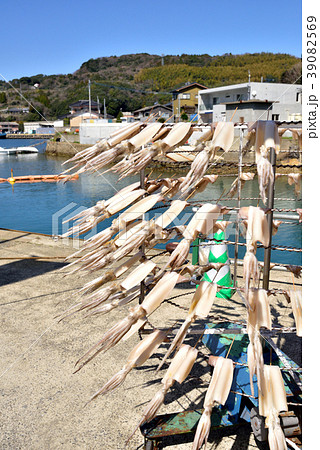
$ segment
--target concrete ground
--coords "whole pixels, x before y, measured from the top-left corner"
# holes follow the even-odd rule
[[[66,276],[67,271],[63,258],[73,252],[72,245],[54,240],[50,237],[28,233],[0,230],[0,295],[1,319],[0,376],[1,401],[0,449],[122,449],[126,440],[139,420],[146,405],[158,390],[165,368],[157,375],[155,371],[160,356],[164,354],[164,346],[140,368],[133,370],[127,377],[123,385],[108,396],[102,396],[86,406],[89,397],[123,366],[130,350],[138,341],[138,336],[133,336],[126,342],[121,342],[106,353],[99,355],[74,375],[74,363],[120,318],[125,317],[128,307],[117,309],[106,315],[87,317],[79,313],[59,323],[57,318],[76,301],[76,292],[85,282],[94,278],[96,274]],[[181,385],[174,386],[167,395],[160,413],[174,412],[202,407],[207,385],[210,379],[210,370],[205,355],[198,359],[188,379]],[[262,444],[257,445],[249,425],[225,429],[211,433],[207,448],[222,450],[233,450],[265,448]],[[185,284],[175,289],[172,295],[186,294],[174,300],[176,305],[165,303],[149,318],[154,326],[168,327],[177,320],[181,323],[186,314],[194,288]],[[210,320],[224,319],[245,321],[245,310],[239,297],[236,293],[232,300],[216,299]],[[273,323],[294,327],[292,312],[284,296],[270,296]],[[283,334],[276,342],[297,363],[301,364],[301,341],[294,334]],[[287,288],[292,281],[292,273],[272,271],[271,276],[271,287]],[[192,439],[166,439],[163,444],[168,448],[186,450],[192,448]],[[138,430],[126,448],[135,449],[143,448],[143,439]],[[165,260],[159,257],[155,259],[160,266]],[[206,354],[206,348],[200,344],[199,349]],[[44,259],[27,259],[41,255]],[[300,279],[295,279],[295,285],[301,284]],[[195,342],[197,337],[190,336],[191,342]]]

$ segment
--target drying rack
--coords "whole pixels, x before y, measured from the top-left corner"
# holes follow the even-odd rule
[[[263,417],[259,416],[257,398],[250,395],[246,349],[249,341],[245,329],[241,324],[230,322],[217,324],[208,323],[202,337],[203,344],[212,352],[224,357],[227,351],[225,342],[232,339],[239,343],[230,353],[230,358],[238,364],[235,379],[240,380],[231,393],[225,407],[215,410],[212,416],[212,429],[231,426],[245,421],[250,423],[256,439],[263,441],[268,440]],[[301,444],[301,395],[302,377],[300,367],[279,349],[271,338],[281,333],[295,333],[294,328],[277,327],[269,331],[260,331],[266,343],[265,350],[265,361],[279,365],[286,373],[284,379],[286,392],[291,401],[291,411],[280,415],[281,424],[286,437],[290,436],[290,442],[299,449]],[[289,223],[299,222],[299,216],[295,209],[284,209],[274,208],[276,172],[277,167],[300,169],[303,165],[277,164],[276,149],[270,148],[270,162],[272,166],[274,175],[274,181],[269,183],[266,208],[270,241],[269,245],[264,251],[262,288],[272,294],[283,293],[282,289],[269,289],[270,273],[271,251],[276,250],[292,252],[302,252],[301,248],[272,245],[272,226],[274,218],[283,219]],[[141,426],[140,430],[144,437],[146,450],[156,449],[164,437],[195,432],[202,410],[191,410],[179,413],[160,415],[148,423]],[[239,129],[239,137],[238,162],[213,162],[210,167],[219,167],[226,166],[238,168],[238,173],[231,176],[238,177],[236,202],[238,206],[228,208],[236,217],[236,226],[235,241],[217,241],[234,245],[233,276],[233,286],[244,303],[243,290],[237,286],[239,260],[239,247],[246,244],[240,243],[240,218],[238,212],[241,207],[242,196],[241,175],[244,167],[256,167],[255,163],[243,163],[244,132],[249,128],[247,124],[240,123],[235,125],[235,129]],[[283,264],[275,264],[272,270],[287,270],[289,265]],[[145,188],[145,170],[140,172],[140,187]],[[139,303],[143,301],[145,294],[145,287],[142,281]],[[186,294],[182,294],[170,298],[164,301],[175,305],[173,300]],[[194,206],[201,206],[202,201],[194,200]],[[204,129],[207,124],[203,124],[198,129]],[[198,331],[188,333],[197,335]],[[193,247],[200,245],[194,242]],[[245,200],[260,200],[258,198]],[[231,286],[219,286],[227,288]]]

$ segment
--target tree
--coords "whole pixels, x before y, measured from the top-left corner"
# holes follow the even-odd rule
[[[118,112],[120,113],[118,113],[116,121],[117,123],[121,123],[121,118],[123,115],[121,111]]]
[[[284,83],[292,84],[297,82],[297,80],[299,80],[302,75],[302,63],[300,62],[296,64],[291,68],[287,70],[282,74],[281,78],[281,82]],[[300,82],[301,84],[301,79]]]
[[[5,92],[0,92],[0,103],[7,103],[7,98]]]

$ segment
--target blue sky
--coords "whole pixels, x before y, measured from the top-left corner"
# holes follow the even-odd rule
[[[187,0],[123,0],[119,2],[104,0],[56,0],[55,2],[39,0],[2,0],[2,17],[0,31],[1,45],[0,73],[9,79],[38,74],[71,73],[78,69],[83,62],[91,58],[105,56],[144,52],[152,54],[205,54],[216,55],[225,53],[282,52],[301,57],[301,1],[296,0],[270,1],[265,2],[248,0],[244,2],[234,1],[203,0],[199,2]]]

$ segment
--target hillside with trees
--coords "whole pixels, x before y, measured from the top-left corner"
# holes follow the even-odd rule
[[[26,100],[32,104],[29,114],[22,117],[2,117],[0,112],[0,120],[39,120],[42,115],[48,119],[54,119],[69,113],[69,104],[78,100],[88,98],[88,80],[91,79],[91,91],[92,99],[96,101],[98,96],[101,105],[105,99],[107,112],[116,117],[120,111],[132,111],[156,103],[166,103],[171,101],[171,91],[189,82],[198,82],[208,87],[216,87],[224,85],[244,82],[248,81],[248,73],[250,69],[251,81],[261,81],[262,77],[265,82],[291,83],[296,81],[301,75],[301,60],[294,56],[286,54],[261,53],[237,55],[227,54],[219,56],[201,55],[167,55],[163,57],[144,53],[127,55],[103,57],[89,60],[83,63],[79,69],[72,74],[45,75],[41,74],[11,80],[10,84],[0,81],[0,110],[15,106],[27,106]]]

